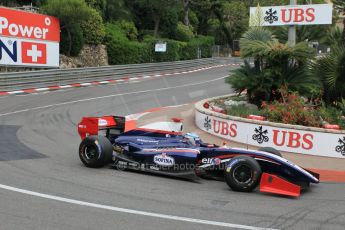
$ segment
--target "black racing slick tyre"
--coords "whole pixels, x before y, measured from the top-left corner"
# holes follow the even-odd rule
[[[84,165],[91,168],[98,168],[102,167],[111,162],[113,150],[112,145],[109,140],[105,137],[101,136],[87,136],[81,143],[79,147],[79,156]]]
[[[232,190],[242,192],[250,192],[256,188],[260,180],[262,172],[260,166],[256,160],[251,157],[240,155],[242,156],[237,156],[231,159],[227,165],[225,172],[225,180],[228,185]]]
[[[262,147],[257,150],[261,151],[271,153],[278,156],[282,157],[281,153],[277,149],[270,147]]]

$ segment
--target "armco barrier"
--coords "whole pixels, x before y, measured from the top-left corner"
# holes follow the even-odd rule
[[[209,109],[204,108],[204,103],[216,98],[201,100],[195,104],[195,122],[197,127],[213,135],[221,137],[225,139],[240,143],[261,147],[267,146],[275,148],[282,151],[312,155],[340,158],[345,158],[345,131],[324,129],[320,128],[308,127],[254,120],[231,116],[215,112]]]
[[[125,77],[156,73],[157,74],[164,72],[174,73],[175,72],[180,72],[186,70],[191,70],[214,65],[221,64],[240,63],[240,60],[236,58],[209,58],[205,59],[200,59],[184,61],[142,64],[120,65],[98,67],[67,69],[59,69],[8,73],[0,73],[0,91],[10,91],[38,87],[45,87],[53,85],[60,85],[72,83],[99,81],[111,79],[119,79]]]

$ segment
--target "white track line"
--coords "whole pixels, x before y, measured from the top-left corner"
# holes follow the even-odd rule
[[[44,91],[49,90],[49,88],[37,88],[36,91]]]
[[[235,224],[223,222],[214,221],[178,216],[149,212],[123,208],[105,205],[93,203],[72,199],[52,195],[21,189],[6,185],[0,184],[0,188],[10,191],[16,192],[37,197],[53,200],[66,203],[78,205],[95,208],[107,210],[124,213],[137,215],[157,218],[178,221],[207,225],[222,227],[242,229],[251,230],[273,230],[275,229],[256,227],[252,226]]]
[[[69,85],[61,85],[63,86],[58,86],[63,89],[66,88],[71,88],[73,86]]]
[[[131,92],[118,94],[114,94],[110,95],[84,99],[59,103],[55,104],[52,104],[44,106],[37,107],[25,109],[11,112],[0,114],[0,117],[16,114],[31,111],[53,107],[71,104],[88,101],[98,100],[101,99],[114,97],[123,96],[134,94],[149,93],[147,92],[161,91],[179,88],[181,88],[199,85],[224,79],[225,78],[229,76],[227,75],[222,77],[202,82],[194,83],[183,85],[162,88],[150,90],[146,90]]]

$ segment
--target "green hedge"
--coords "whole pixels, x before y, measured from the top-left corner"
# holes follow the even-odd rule
[[[108,44],[107,47],[108,54],[109,64],[113,65],[116,64],[126,64],[145,63],[150,62],[150,56],[147,52],[148,48],[147,44],[143,43],[133,42],[128,41],[122,42],[124,41],[120,42],[113,42]]]
[[[175,61],[180,60],[180,44],[182,43],[174,40],[166,39],[159,39],[151,37],[149,37],[142,41],[148,45],[148,53],[150,54],[152,63],[153,62],[158,62]],[[167,44],[167,48],[166,52],[155,52],[155,44],[158,42],[164,42]]]
[[[212,47],[214,44],[214,37],[206,36],[198,36],[196,37],[191,39],[182,50],[181,53],[182,51],[181,57],[183,60],[194,59],[198,58],[198,48],[200,48],[201,52],[201,58],[207,58],[212,56]]]
[[[109,64],[124,64],[143,63],[151,61],[150,56],[148,44],[144,43],[140,43],[136,41],[130,41],[124,32],[119,25],[111,24],[109,23],[105,25],[105,29],[106,33],[105,40],[107,47],[108,58]]]
[[[214,43],[213,37],[200,36],[193,38],[188,42],[184,42],[168,39],[158,39],[151,36],[145,36],[142,42],[134,41],[130,41],[126,35],[125,31],[118,25],[108,23],[105,27],[106,34],[105,38],[109,60],[109,64],[128,64],[139,63],[156,62],[175,61],[191,59],[196,59],[198,47],[201,49],[201,58],[211,57],[212,53],[211,50]],[[167,51],[163,53],[155,52],[154,48],[157,42],[167,42]]]

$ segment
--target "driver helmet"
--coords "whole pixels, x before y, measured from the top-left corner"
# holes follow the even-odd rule
[[[184,135],[184,138],[188,140],[191,144],[195,146],[195,145],[198,146],[201,144],[201,140],[199,136],[197,134],[193,133],[188,133]]]

